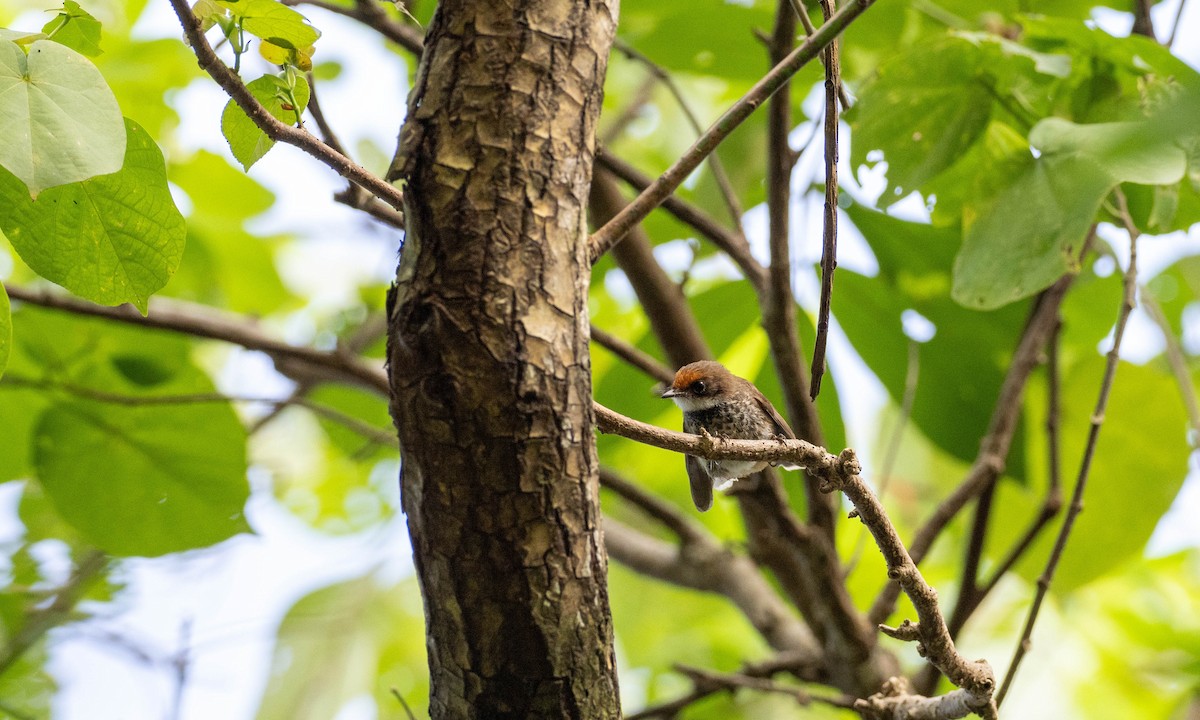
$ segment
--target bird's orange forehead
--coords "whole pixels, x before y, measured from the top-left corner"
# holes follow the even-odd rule
[[[685,388],[689,386],[697,380],[705,378],[705,373],[698,369],[686,367],[677,372],[673,383],[673,387],[679,389]]]

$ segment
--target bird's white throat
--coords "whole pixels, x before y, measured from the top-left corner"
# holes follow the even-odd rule
[[[720,399],[713,397],[695,397],[677,396],[672,398],[677,405],[685,412],[698,412],[708,410],[720,403]]]

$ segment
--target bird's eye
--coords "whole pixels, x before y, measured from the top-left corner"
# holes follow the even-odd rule
[[[692,391],[697,394],[703,394],[706,390],[706,384],[702,381],[695,381],[691,386]]]

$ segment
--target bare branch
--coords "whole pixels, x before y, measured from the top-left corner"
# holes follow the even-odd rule
[[[1119,185],[1113,191],[1122,221],[1129,235],[1130,247],[1129,265],[1124,275],[1122,298],[1118,312],[1111,347],[1107,354],[1104,373],[1093,412],[1071,502],[1045,567],[1037,582],[1037,590],[1013,657],[996,698],[997,705],[1001,704],[1011,686],[1021,662],[1032,645],[1032,632],[1042,604],[1047,593],[1077,517],[1083,508],[1083,496],[1120,357],[1120,350],[1128,320],[1136,304],[1137,284],[1137,245],[1140,234],[1130,215],[1125,195]]]
[[[805,664],[815,667],[820,663],[820,650],[811,632],[787,606],[751,561],[724,548],[706,534],[698,535],[680,545],[665,542],[649,536],[606,516],[604,520],[604,536],[607,549],[612,558],[640,573],[676,585],[723,595],[737,607],[770,645],[778,650],[796,653],[803,658]]]
[[[382,3],[371,0],[358,0],[350,7],[325,0],[281,0],[282,4],[291,6],[308,5],[354,19],[374,30],[419,58],[423,52],[423,35],[418,29],[389,17],[382,7]]]
[[[149,315],[143,317],[131,306],[105,307],[59,293],[6,284],[5,288],[11,299],[75,314],[103,318],[138,326],[178,332],[192,336],[224,341],[267,354],[274,360],[278,369],[286,375],[317,380],[344,382],[368,389],[386,397],[389,393],[387,378],[382,368],[349,353],[339,351],[325,352],[310,348],[291,345],[267,336],[253,323],[239,317],[224,314],[211,308],[156,297],[150,307]]]
[[[269,138],[295,146],[321,162],[345,179],[362,187],[398,211],[403,211],[403,197],[401,191],[356,163],[306,131],[287,124],[275,118],[249,91],[239,76],[220,60],[206,38],[198,20],[185,0],[169,0],[183,28],[186,41],[192,47],[201,68],[206,71]]]
[[[613,257],[626,275],[635,292],[654,333],[667,358],[676,368],[694,361],[713,358],[699,325],[680,287],[667,275],[654,256],[650,241],[639,225],[630,229],[628,240],[614,249]],[[627,206],[613,177],[602,169],[594,171],[590,192],[589,205],[595,223],[600,225],[616,215]]]
[[[759,106],[764,102],[792,75],[804,66],[837,37],[842,30],[873,4],[874,0],[852,0],[810,38],[767,74],[742,98],[732,106],[661,176],[616,217],[592,235],[589,241],[591,248],[590,253],[593,262],[622,240],[628,231],[644,218],[681,184],[692,171],[737,127]],[[171,0],[176,4],[184,0]]]
[[[614,39],[613,48],[646,66],[652,75],[660,80],[675,100],[689,124],[698,136],[703,133],[703,128],[686,97],[670,73],[648,57],[619,38]],[[707,163],[731,217],[732,222],[740,235],[744,235],[742,224],[743,209],[718,155],[714,152],[705,159]]]
[[[787,142],[791,128],[790,82],[786,81],[768,102],[767,197],[769,232],[770,263],[766,288],[759,298],[763,325],[769,339],[771,354],[782,389],[788,415],[799,437],[819,445],[824,442],[818,415],[810,397],[797,328],[796,305],[792,290],[789,226],[792,169],[796,157]],[[805,488],[809,521],[823,532],[832,544],[835,524],[833,498],[820,492],[815,478],[806,477]],[[795,18],[791,10],[781,3],[777,8],[774,33],[769,46],[772,62],[777,65],[790,52],[795,31]]]
[[[0,676],[10,669],[22,656],[50,630],[68,620],[75,607],[90,586],[107,566],[109,558],[104,552],[92,551],[81,560],[65,583],[54,591],[54,599],[49,604],[30,613],[26,616],[23,624],[10,636],[6,645],[0,649]]]
[[[1005,468],[1010,444],[1020,415],[1021,399],[1029,376],[1038,363],[1041,351],[1057,325],[1058,310],[1073,279],[1072,274],[1063,277],[1039,296],[1016,349],[1001,387],[986,435],[981,442],[980,452],[963,482],[944,500],[917,533],[909,549],[916,563],[921,561],[941,532],[960,511],[998,478]],[[899,587],[893,582],[888,584],[876,599],[869,613],[869,617],[874,624],[884,622],[892,612],[899,594]]]
[[[591,330],[591,338],[597,344],[613,353],[629,364],[645,373],[650,377],[663,383],[670,384],[674,377],[675,372],[657,359],[633,345],[620,338],[592,325]]]
[[[765,283],[765,270],[752,255],[749,245],[744,236],[726,229],[704,211],[670,193],[662,202],[661,207],[684,223],[690,226],[728,255],[755,287],[761,289]],[[596,163],[640,192],[645,191],[654,181],[628,163],[614,155],[606,149],[600,148],[597,153]]]
[[[836,39],[824,49],[825,81],[825,91],[826,97],[824,119],[825,199],[823,213],[823,224],[821,266],[821,290],[811,370],[811,396],[814,401],[818,396],[825,367],[825,358],[834,275],[837,265],[838,151],[840,68],[838,43]],[[827,24],[833,12],[832,0],[819,0]]]

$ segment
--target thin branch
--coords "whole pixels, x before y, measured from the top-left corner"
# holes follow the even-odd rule
[[[345,179],[362,187],[398,211],[403,211],[403,196],[400,190],[367,170],[306,131],[287,124],[275,118],[250,92],[240,78],[218,57],[206,38],[199,22],[186,0],[169,0],[183,28],[186,41],[192,48],[200,65],[269,138],[295,146],[321,162]]]
[[[726,549],[705,532],[694,536],[680,545],[659,540],[606,516],[603,521],[606,550],[613,559],[641,574],[680,586],[722,595],[738,608],[769,645],[777,650],[795,653],[807,666],[820,666],[821,651],[810,630],[788,607],[753,562]]]
[[[653,76],[660,80],[675,100],[694,132],[699,136],[703,134],[703,127],[674,78],[669,72],[648,57],[619,38],[614,38],[613,47],[630,58],[643,64]],[[739,234],[744,235],[742,224],[743,210],[730,180],[718,155],[714,152],[707,157],[706,161],[728,210],[732,221]]]
[[[1172,22],[1170,34],[1165,44],[1166,49],[1170,49],[1173,45],[1176,39],[1187,0],[1180,0],[1175,16]]]
[[[325,419],[343,426],[376,444],[388,447],[396,447],[398,440],[393,433],[381,430],[352,416],[325,405],[300,397],[279,398],[226,395],[218,392],[156,395],[137,395],[113,393],[71,383],[28,378],[15,373],[8,373],[0,379],[0,387],[10,386],[62,391],[72,396],[97,402],[131,407],[148,406],[168,406],[198,404],[217,404],[240,403],[264,404],[276,407],[291,405],[302,407]]]
[[[591,330],[591,339],[597,344],[613,353],[626,362],[659,382],[670,384],[673,380],[675,372],[652,356],[620,338],[592,325]]]
[[[92,551],[85,556],[75,568],[68,580],[54,592],[54,599],[50,604],[27,615],[23,624],[9,639],[7,643],[0,651],[0,677],[6,672],[36,643],[50,630],[68,620],[78,603],[91,585],[107,566],[109,558],[104,552]]]
[[[684,544],[714,541],[705,528],[680,511],[676,506],[643,489],[609,468],[601,467],[599,471],[599,478],[601,486],[611,490],[641,510],[676,535]]]
[[[981,449],[966,478],[935,510],[933,514],[919,530],[910,545],[909,551],[916,562],[920,562],[943,530],[960,511],[998,478],[1005,468],[1013,434],[1020,416],[1021,400],[1028,377],[1038,364],[1041,351],[1057,325],[1059,307],[1075,276],[1067,274],[1039,296],[1016,349],[1000,389],[987,432],[981,443]],[[869,613],[870,622],[882,623],[890,616],[899,594],[897,583],[888,583],[876,599]],[[1091,243],[1089,234],[1085,247]]]
[[[767,161],[767,202],[769,221],[768,239],[770,258],[767,289],[759,298],[762,311],[762,323],[769,339],[771,355],[781,386],[788,415],[799,436],[816,444],[824,443],[818,414],[810,396],[798,332],[795,300],[792,289],[790,233],[791,178],[796,156],[789,146],[789,134],[791,130],[791,82],[786,80],[768,102]],[[835,521],[833,498],[819,492],[817,479],[809,476],[804,479],[809,522],[820,529],[833,545]],[[795,17],[789,8],[781,3],[777,6],[774,32],[769,45],[771,61],[777,65],[790,52],[795,32]]]
[[[652,718],[675,718],[687,707],[716,693],[728,689],[724,683],[698,683],[693,678],[693,688],[691,692],[674,700],[646,708],[638,712],[626,716],[626,720],[648,720]],[[783,671],[802,677],[811,675],[813,669],[808,666],[809,660],[794,654],[783,653],[775,657],[762,662],[744,665],[737,675],[750,678],[768,678]]]
[[[838,150],[840,70],[838,43],[836,39],[824,49],[825,81],[825,92],[826,96],[824,120],[825,199],[824,203],[821,266],[821,289],[811,370],[810,391],[813,401],[818,396],[826,364],[825,360],[834,274],[837,264]],[[827,24],[832,16],[833,10],[832,0],[819,0]]]
[[[1129,265],[1124,275],[1122,298],[1118,312],[1111,347],[1107,354],[1104,373],[1093,412],[1071,502],[1045,567],[1037,582],[1037,590],[1019,641],[1003,682],[996,696],[997,705],[1001,704],[1010,688],[1022,660],[1032,646],[1032,633],[1042,604],[1047,594],[1077,517],[1083,508],[1083,497],[1120,358],[1120,350],[1128,320],[1136,304],[1137,278],[1137,245],[1140,234],[1129,213],[1126,197],[1119,186],[1114,191],[1121,219],[1129,235],[1130,249]]]
[[[1151,15],[1152,0],[1134,0],[1133,5],[1134,20],[1130,32],[1131,34],[1142,35],[1152,40],[1157,41]]]
[[[799,706],[806,706],[816,703],[847,709],[854,708],[855,698],[844,695],[827,697],[810,693],[801,688],[776,682],[768,678],[741,673],[723,673],[677,663],[675,670],[687,676],[697,688],[715,687],[725,691],[734,692],[740,689],[748,689],[766,693],[779,694],[792,698]]]
[[[872,5],[875,0],[853,0],[810,38],[767,74],[742,98],[732,106],[662,175],[617,216],[589,238],[591,261],[595,261],[623,239],[627,232],[645,217],[679,186],[696,167],[737,127],[790,77],[797,72],[838,36],[850,23]],[[184,0],[172,0],[174,4]]]
[[[393,687],[391,691],[394,697],[398,700],[405,712],[408,720],[416,720],[415,715],[402,695],[399,690]]]
[[[713,358],[702,330],[681,289],[666,273],[655,258],[650,241],[640,225],[630,229],[628,240],[614,249],[613,257],[632,285],[653,332],[670,363],[677,368],[694,361]],[[590,190],[589,205],[594,224],[601,224],[619,213],[627,205],[613,177],[602,169],[594,171]]]
[[[847,449],[837,456],[801,440],[756,441],[715,438],[706,434],[700,436],[673,432],[638,422],[593,403],[598,425],[603,432],[612,432],[651,445],[708,459],[736,459],[785,460],[804,466],[823,480],[823,491],[841,490],[856,507],[855,516],[861,518],[873,535],[887,564],[889,577],[895,579],[913,603],[920,622],[910,626],[923,654],[957,686],[969,692],[968,704],[975,712],[988,713],[994,682],[990,667],[984,661],[972,662],[962,657],[955,648],[937,604],[936,593],[925,581],[903,544],[881,505],[860,476],[861,469],[853,451]]]
[[[1152,295],[1142,292],[1141,297],[1142,307],[1158,326],[1164,338],[1166,358],[1175,378],[1184,402],[1192,432],[1192,443],[1194,447],[1200,440],[1200,408],[1183,349],[1160,305]]]
[[[389,385],[383,368],[343,351],[325,352],[310,348],[291,345],[267,336],[254,323],[201,306],[157,297],[151,304],[149,315],[143,316],[130,306],[108,307],[98,305],[60,293],[7,284],[5,288],[11,299],[79,315],[98,317],[143,327],[172,331],[198,337],[224,341],[267,354],[275,361],[278,370],[289,377],[348,383],[371,390],[385,397],[389,395]]]
[[[382,3],[371,0],[357,0],[353,6],[346,6],[324,0],[281,0],[282,4],[290,6],[309,5],[340,15],[354,19],[374,30],[419,58],[423,52],[423,35],[418,29],[389,17],[381,7]]]
[[[815,33],[816,29],[800,0],[789,0],[793,9],[804,28],[806,36],[810,37]],[[843,110],[849,109],[850,105],[849,99],[845,91],[844,85],[839,82],[838,89],[838,94],[841,104]],[[825,5],[823,4],[821,9],[825,10]]]
[[[765,270],[752,255],[749,245],[744,236],[727,230],[703,210],[671,193],[661,203],[662,208],[695,230],[728,255],[744,274],[754,287],[761,289],[765,283]],[[645,191],[654,181],[625,161],[619,158],[604,148],[599,148],[596,158],[596,165],[602,167],[640,192]]]
[[[920,342],[909,339],[906,363],[905,381],[900,410],[895,426],[888,435],[889,438],[878,473],[877,494],[882,503],[893,475],[906,429],[910,420],[920,375]],[[865,527],[860,529],[851,558],[847,563],[846,574],[849,575],[857,565],[865,545],[866,535]]]
[[[347,187],[333,196],[334,200],[349,207],[365,212],[385,224],[400,230],[404,229],[403,215],[354,183],[348,182]],[[310,96],[307,108],[318,128],[325,143],[348,158],[349,154],[339,140],[327,119],[320,104],[315,77],[310,71],[307,75],[310,89]]]

